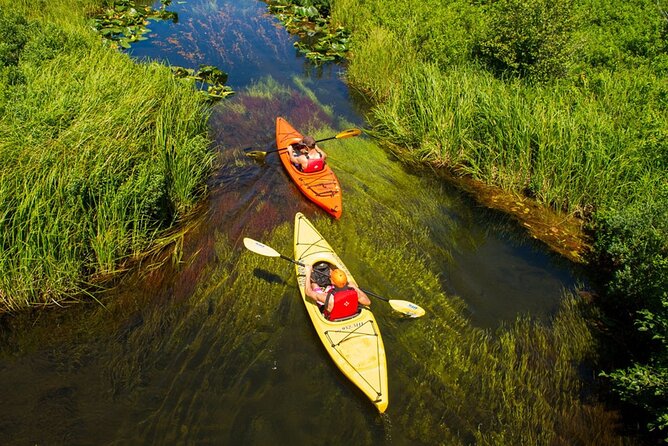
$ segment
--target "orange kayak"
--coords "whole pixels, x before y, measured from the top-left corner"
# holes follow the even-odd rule
[[[326,163],[323,170],[317,172],[305,173],[294,166],[289,159],[288,150],[279,150],[279,156],[288,174],[292,179],[304,195],[326,211],[336,219],[340,218],[342,211],[342,194],[338,180],[331,168]],[[289,145],[301,141],[303,135],[293,128],[285,119],[278,117],[276,121],[276,141],[278,149],[283,149]]]

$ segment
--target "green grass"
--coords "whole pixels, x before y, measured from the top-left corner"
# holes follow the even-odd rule
[[[572,63],[567,77],[543,84],[510,77],[498,78],[484,69],[473,50],[485,27],[484,8],[455,2],[442,11],[431,2],[423,2],[406,12],[405,21],[397,21],[397,15],[411,2],[401,2],[389,10],[379,5],[344,0],[333,5],[334,18],[353,28],[355,37],[347,79],[355,87],[366,93],[376,104],[371,113],[376,133],[409,159],[449,166],[482,181],[519,193],[528,193],[546,205],[572,212],[605,206],[622,196],[631,202],[653,192],[656,184],[666,180],[665,140],[668,134],[665,74],[660,65],[662,61],[661,41],[652,32],[657,12],[646,3],[650,19],[636,13],[618,18],[617,26],[644,26],[646,33],[629,30],[612,41],[619,44],[617,60],[607,62],[611,66],[587,65],[578,61],[592,58],[601,50],[593,38],[604,34],[591,24],[604,19],[577,9],[580,25],[578,37],[583,39],[577,63]],[[467,45],[461,45],[462,26],[471,28]],[[641,58],[633,45],[642,45],[649,57]],[[452,35],[459,40],[450,43],[441,41],[441,34]],[[441,53],[450,53],[459,49],[459,56],[444,60]],[[423,30],[432,23],[440,24],[439,32]],[[454,15],[460,20],[447,24],[445,19]],[[634,64],[625,63],[632,56]]]
[[[642,85],[658,88],[661,80],[650,73],[638,80],[639,73],[628,73],[623,77],[598,76],[596,89],[605,93],[602,97],[592,88],[574,88],[563,84],[525,89],[520,81],[505,82],[470,67],[455,67],[444,73],[431,63],[406,66],[395,84],[402,88],[390,89],[386,99],[375,106],[371,113],[375,134],[390,143],[390,147],[410,160],[449,166],[476,179],[519,193],[528,192],[542,203],[572,212],[581,212],[585,208],[605,206],[620,196],[632,201],[652,192],[655,185],[666,179],[661,152],[668,116],[660,101],[649,96],[641,109],[639,104]],[[354,83],[356,74],[349,77]]]
[[[4,67],[20,74],[20,81],[11,83],[5,76],[4,96],[0,96],[0,107],[4,112],[0,118],[0,199],[2,227],[0,234],[0,310],[13,310],[75,296],[90,289],[90,283],[121,270],[125,261],[147,249],[163,231],[187,215],[204,192],[203,185],[213,162],[207,139],[207,108],[195,94],[191,83],[174,79],[169,69],[157,64],[138,65],[128,57],[103,45],[99,36],[86,27],[83,12],[94,4],[71,2],[64,6],[49,5],[42,10],[25,10],[23,3],[0,2],[0,12],[26,14],[30,25],[25,30],[27,41],[20,51],[18,65]]]

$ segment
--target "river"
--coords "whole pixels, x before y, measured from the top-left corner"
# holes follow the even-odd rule
[[[417,404],[430,404],[430,397],[413,391],[422,384],[419,364],[429,360],[429,353],[417,347],[429,324],[449,322],[443,313],[456,313],[474,327],[491,331],[523,314],[549,324],[565,291],[585,280],[575,266],[553,254],[505,215],[485,208],[434,174],[405,167],[366,136],[322,143],[343,188],[343,217],[336,222],[304,198],[289,180],[275,154],[261,164],[244,155],[244,147],[267,151],[274,144],[275,116],[283,116],[297,128],[323,138],[350,127],[364,128],[365,102],[343,82],[344,66],[335,64],[314,67],[292,47],[294,40],[267,11],[266,4],[253,0],[188,0],[169,7],[179,13],[179,22],[151,22],[150,39],[133,46],[129,54],[138,59],[155,59],[178,66],[215,65],[229,73],[229,85],[237,92],[214,107],[209,125],[220,167],[209,181],[209,194],[172,260],[158,267],[146,260],[137,274],[128,275],[98,301],[6,319],[0,337],[0,444],[273,444],[439,444],[440,438],[417,437],[410,410]],[[330,242],[363,287],[390,298],[412,301],[428,310],[425,318],[404,320],[378,299],[372,303],[388,354],[390,405],[383,417],[335,368],[322,348],[300,301],[293,265],[280,259],[259,257],[243,248],[242,237],[252,237],[289,256],[292,252],[292,223],[296,212],[303,212]]]

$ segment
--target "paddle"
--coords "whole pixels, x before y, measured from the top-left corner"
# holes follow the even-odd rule
[[[421,317],[425,314],[425,310],[414,303],[402,300],[391,300],[364,289],[358,288],[367,294],[389,303],[394,310],[413,318]],[[305,264],[285,256],[268,246],[252,239],[248,238],[244,238],[244,244],[247,249],[258,254],[270,257],[278,257],[301,266],[305,266]],[[312,272],[321,274],[323,274],[315,270]]]
[[[335,139],[339,139],[357,136],[362,133],[360,129],[353,128],[341,132],[334,136],[322,139],[316,140],[316,142],[320,142]],[[287,150],[287,146],[286,148],[276,149],[265,151],[252,150],[247,152],[246,155],[258,161],[263,161],[267,154],[276,152],[284,150]],[[250,150],[250,147],[243,150]]]

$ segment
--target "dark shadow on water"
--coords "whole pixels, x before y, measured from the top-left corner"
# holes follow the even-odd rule
[[[286,285],[287,283],[284,278],[266,270],[258,268],[253,269],[253,276],[269,283],[276,284]]]

